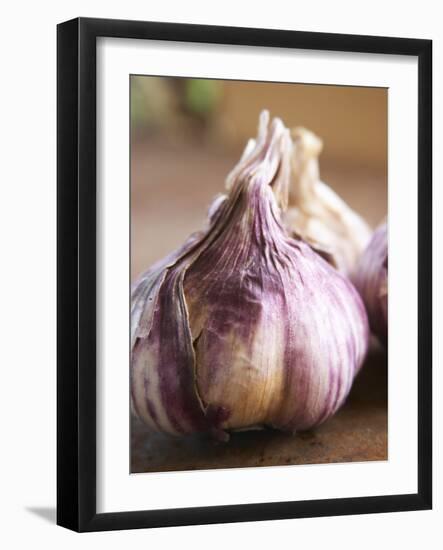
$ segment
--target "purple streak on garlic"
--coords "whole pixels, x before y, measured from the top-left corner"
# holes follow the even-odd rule
[[[383,223],[377,228],[361,258],[353,280],[362,297],[366,307],[371,328],[374,334],[376,334],[382,343],[387,344],[388,336],[388,257],[387,230],[387,224]]]
[[[165,270],[188,251],[197,242],[203,237],[210,228],[222,203],[227,199],[226,195],[220,194],[214,198],[209,207],[206,227],[201,231],[191,234],[182,246],[154,264],[136,280],[131,289],[131,347],[133,347],[136,338],[149,332],[152,320],[152,308],[147,306],[155,297],[159,286],[162,282]]]
[[[350,275],[353,271],[359,258],[369,241],[371,234],[370,228],[362,218],[356,213],[328,186],[320,180],[319,165],[319,156],[323,148],[322,140],[309,130],[299,127],[292,130],[293,144],[292,167],[292,177],[289,195],[289,207],[284,216],[285,224],[294,236],[300,236],[307,242],[330,263],[341,272]]]
[[[287,205],[292,144],[288,131],[278,118],[269,125],[269,115],[265,112],[261,115],[257,140],[249,143],[239,163],[229,177],[229,194],[210,211],[211,223],[207,230],[194,236],[178,251],[146,273],[134,287],[133,329],[131,373],[131,390],[134,410],[151,429],[176,435],[206,431],[226,440],[228,430],[267,426],[289,431],[310,428],[328,419],[343,403],[366,353],[368,341],[368,323],[363,303],[349,280],[332,268],[304,242],[289,237],[281,221],[281,212]]]

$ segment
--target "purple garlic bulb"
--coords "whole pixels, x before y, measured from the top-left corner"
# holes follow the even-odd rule
[[[366,307],[372,332],[377,336],[384,345],[387,345],[388,335],[388,254],[387,231],[387,224],[383,223],[375,231],[369,243],[360,260],[355,274],[353,278],[354,282],[362,297]]]
[[[281,214],[287,205],[292,145],[289,132],[278,118],[269,123],[269,114],[265,112],[261,115],[257,139],[249,143],[236,169],[232,171],[228,195],[211,208],[211,222],[205,230],[192,236],[183,247],[152,268],[133,286],[131,391],[133,411],[153,430],[175,435],[206,432],[226,441],[230,430],[267,426],[291,432],[308,429],[325,421],[343,404],[364,358],[368,343],[368,322],[364,306],[352,283],[333,268],[300,239],[290,238],[282,222]]]

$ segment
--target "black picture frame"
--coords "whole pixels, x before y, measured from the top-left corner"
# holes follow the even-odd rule
[[[93,531],[327,516],[431,509],[432,503],[432,178],[432,41],[428,40],[229,27],[80,18],[57,25],[57,182],[58,189],[57,212],[57,271],[57,342],[57,524],[77,531]],[[96,513],[96,251],[96,41],[97,37],[107,37],[273,47],[415,56],[418,60],[418,394],[418,490],[416,494],[219,506],[111,513]]]

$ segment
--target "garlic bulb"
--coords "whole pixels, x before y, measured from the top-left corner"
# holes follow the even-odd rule
[[[357,214],[328,186],[320,180],[318,159],[323,147],[322,140],[309,130],[300,127],[292,130],[293,145],[292,168],[292,178],[289,196],[289,207],[284,219],[289,230],[295,236],[300,236],[322,255],[342,273],[351,274],[359,258],[369,241],[371,234],[370,229],[364,220]]]
[[[208,431],[220,439],[227,439],[230,430],[267,426],[289,431],[308,429],[326,420],[343,404],[366,352],[368,340],[368,323],[363,303],[350,281],[335,270],[302,241],[289,237],[281,221],[281,212],[287,204],[290,168],[291,143],[289,132],[278,118],[269,123],[269,114],[262,112],[257,139],[249,143],[239,163],[231,174],[228,196],[219,198],[210,213],[211,222],[205,230],[191,237],[184,246],[142,276],[133,288],[131,390],[133,410],[153,430],[175,435]]]
[[[371,328],[374,334],[376,334],[382,343],[387,344],[388,334],[388,261],[387,226],[386,221],[377,228],[361,258],[353,280],[362,297],[366,307]]]

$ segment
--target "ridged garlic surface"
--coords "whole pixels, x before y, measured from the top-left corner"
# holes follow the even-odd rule
[[[375,335],[377,335],[381,342],[386,345],[388,340],[388,254],[387,225],[385,221],[377,228],[372,237],[360,260],[355,274],[353,280],[364,301],[367,311],[371,329]]]
[[[299,126],[292,131],[293,146],[291,183],[289,193],[289,207],[284,217],[285,224],[294,236],[300,236],[321,254],[341,272],[350,275],[354,269],[371,236],[371,230],[364,220],[345,203],[331,188],[320,180],[319,163],[319,156],[323,148],[323,141],[312,132]]]
[[[310,428],[326,420],[343,404],[367,350],[368,338],[368,321],[361,298],[349,280],[334,269],[300,239],[294,239],[289,236],[281,220],[281,213],[287,205],[292,145],[288,131],[278,118],[269,123],[269,116],[265,111],[260,118],[258,137],[249,143],[239,163],[229,176],[229,194],[219,199],[212,211],[209,227],[190,238],[181,249],[150,270],[133,287],[131,390],[133,410],[152,430],[177,435],[208,431],[220,439],[227,439],[230,430],[267,426],[292,432]]]

